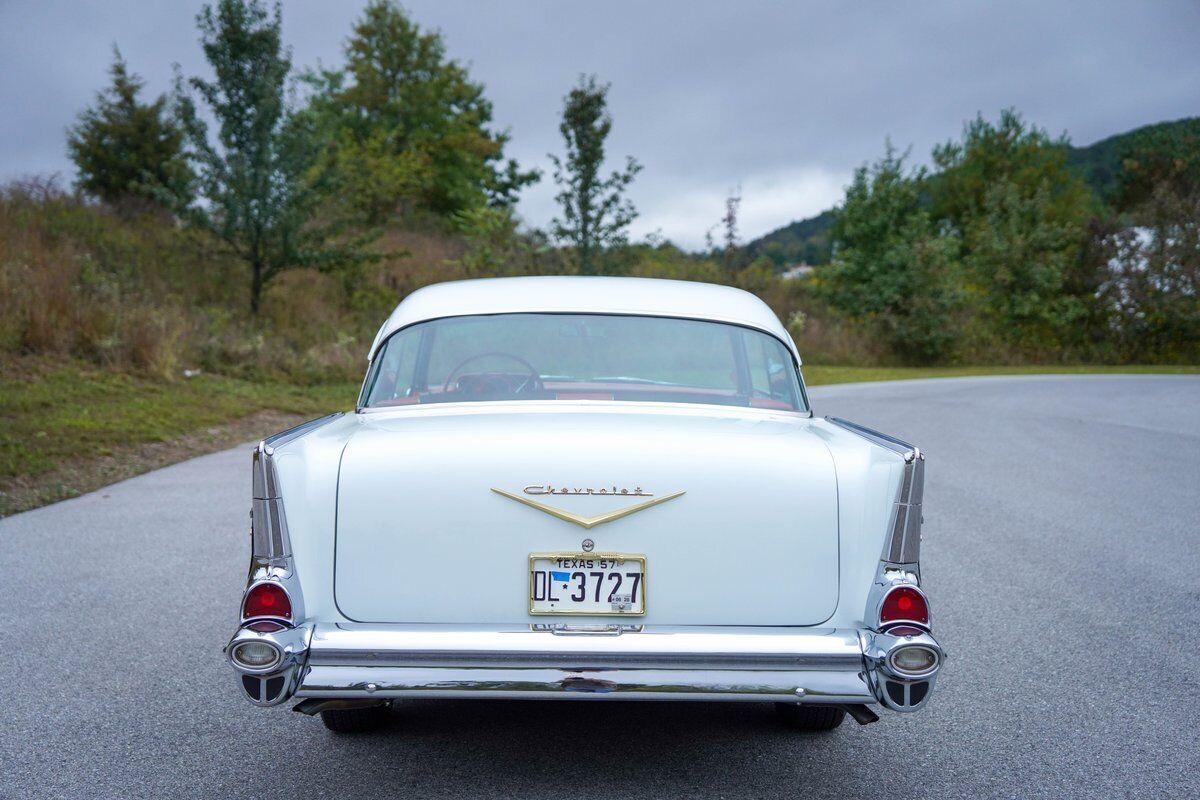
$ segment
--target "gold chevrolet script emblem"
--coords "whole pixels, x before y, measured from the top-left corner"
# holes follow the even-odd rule
[[[658,497],[630,506],[590,517],[572,513],[534,500],[493,487],[491,491],[548,514],[559,519],[576,524],[587,529],[622,518],[682,496],[686,491],[680,491]],[[609,495],[626,496],[647,496],[640,489],[636,492],[602,492],[591,490],[569,491],[540,491],[530,492],[527,487],[526,493],[533,494]],[[528,487],[539,489],[543,487]]]

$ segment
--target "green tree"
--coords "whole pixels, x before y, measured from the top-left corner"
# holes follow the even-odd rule
[[[554,272],[556,265],[547,263],[537,234],[527,234],[518,230],[518,223],[511,209],[506,207],[479,206],[458,212],[451,219],[455,229],[463,238],[467,250],[458,261],[470,277],[489,277],[528,274],[530,270]]]
[[[898,155],[889,142],[883,159],[857,170],[835,218],[831,234],[836,244],[833,262],[819,271],[813,285],[819,297],[845,316],[876,327],[894,351],[907,358],[925,361],[941,360],[951,355],[956,341],[958,321],[955,312],[961,301],[960,288],[959,240],[956,235],[939,233],[924,203],[926,175],[923,169],[907,170],[904,155]]]
[[[305,265],[326,266],[354,257],[351,248],[330,246],[335,229],[313,222],[319,197],[318,186],[306,180],[309,152],[302,126],[290,124],[284,96],[291,55],[282,46],[280,8],[269,11],[260,0],[219,0],[215,7],[206,5],[197,18],[203,50],[216,78],[211,81],[193,77],[189,83],[217,124],[216,143],[210,142],[207,127],[188,96],[184,95],[189,144],[198,170],[200,190],[205,203],[188,209],[192,220],[217,234],[249,265],[251,273],[251,312],[257,314],[264,285],[284,269]]]
[[[393,0],[373,0],[366,7],[345,47],[346,64],[340,69],[309,73],[305,78],[313,90],[305,113],[320,145],[316,169],[327,175],[330,199],[374,225],[407,211],[422,210],[445,216],[486,205],[512,206],[520,189],[538,179],[537,171],[523,172],[515,161],[502,157],[508,134],[491,130],[493,110],[482,85],[471,80],[466,68],[447,57],[440,33],[422,31]]]
[[[1075,337],[1075,324],[1083,317],[1095,291],[1093,282],[1075,272],[1084,268],[1081,250],[1087,235],[1087,224],[1098,206],[1085,182],[1066,166],[1066,139],[1052,140],[1043,130],[1027,125],[1014,110],[1004,110],[995,125],[980,116],[966,125],[961,140],[934,148],[933,161],[940,171],[927,181],[933,217],[962,237],[965,286],[989,338],[1005,342],[1010,349],[1031,354],[1050,350]]]
[[[740,186],[726,198],[726,212],[721,221],[724,231],[724,245],[723,260],[726,271],[734,274],[740,267],[744,266],[744,254],[739,245],[738,224],[738,214],[741,203],[741,188]]]
[[[1200,356],[1200,120],[1193,124],[1152,129],[1131,142],[1121,154],[1122,168],[1117,181],[1117,203],[1123,217],[1102,240],[1102,250],[1110,275],[1101,292],[1115,318],[1125,354],[1138,360],[1195,362]]]
[[[633,157],[627,157],[625,169],[612,172],[606,179],[600,176],[605,157],[604,143],[611,130],[612,120],[607,110],[608,85],[598,85],[595,76],[581,76],[579,83],[565,98],[560,130],[565,140],[565,159],[550,155],[555,167],[554,179],[560,190],[556,198],[562,209],[562,216],[553,220],[553,230],[556,237],[574,247],[581,274],[592,274],[604,271],[596,258],[607,249],[625,244],[627,227],[637,216],[636,210],[624,193],[642,167]]]
[[[97,96],[95,105],[83,111],[68,132],[68,151],[78,170],[77,188],[87,194],[113,205],[175,204],[190,200],[192,176],[183,151],[184,129],[168,96],[162,95],[148,104],[138,101],[145,82],[137,75],[130,73],[118,49],[114,46],[114,60],[109,70],[111,85]]]
[[[1052,211],[1052,193],[1048,184],[1025,188],[1013,179],[1000,178],[985,192],[984,203],[977,216],[967,220],[964,238],[966,245],[963,265],[982,308],[983,321],[992,335],[1020,351],[1036,353],[1073,338],[1071,327],[1085,316],[1088,298],[1067,292],[1068,279],[1079,262],[1088,219],[1083,215],[1065,219]]]

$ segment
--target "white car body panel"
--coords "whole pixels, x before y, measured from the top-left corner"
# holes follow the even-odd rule
[[[837,487],[830,453],[808,418],[795,414],[645,404],[559,403],[511,403],[507,407],[402,409],[367,416],[342,454],[336,541],[336,602],[346,617],[363,622],[529,623],[526,555],[534,552],[581,551],[581,541],[592,538],[596,552],[643,554],[648,558],[648,607],[641,623],[677,625],[814,625],[829,619],[838,603]],[[655,496],[684,490],[684,496],[611,523],[585,529],[490,491],[494,487],[520,495],[528,485],[641,488]],[[644,497],[538,495],[533,499],[588,517],[631,505]]]

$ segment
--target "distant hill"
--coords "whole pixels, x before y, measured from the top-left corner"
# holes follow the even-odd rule
[[[747,244],[746,251],[751,260],[763,254],[778,266],[798,262],[806,262],[813,265],[829,263],[831,253],[830,230],[835,215],[832,208],[816,216],[795,222],[771,232]]]
[[[1138,139],[1165,134],[1200,136],[1200,116],[1149,125],[1103,139],[1084,147],[1067,146],[1067,162],[1092,188],[1103,199],[1108,200],[1114,191],[1121,168],[1121,154]],[[829,209],[816,216],[790,223],[748,243],[745,249],[751,260],[761,255],[770,259],[778,266],[799,262],[817,265],[828,263],[831,255],[830,229],[835,215],[834,209]]]
[[[1200,137],[1200,116],[1139,127],[1131,131],[1106,138],[1082,148],[1068,147],[1067,163],[1081,175],[1102,199],[1109,200],[1114,192],[1121,169],[1121,155],[1140,139],[1170,135]]]

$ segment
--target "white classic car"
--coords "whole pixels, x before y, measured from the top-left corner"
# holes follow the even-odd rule
[[[557,698],[583,700],[713,700],[773,702],[786,723],[803,730],[831,730],[849,714],[862,725],[878,719],[872,706],[913,712],[927,703],[944,654],[930,632],[930,608],[918,581],[923,455],[912,445],[839,419],[814,417],[806,397],[794,342],[764,302],[738,289],[697,283],[624,278],[546,277],[465,281],[428,287],[407,296],[377,333],[355,414],[332,414],[264,440],[253,453],[252,557],[239,628],[225,649],[247,699],[262,707],[300,698],[295,710],[320,717],[334,731],[361,731],[385,723],[395,698]]]

